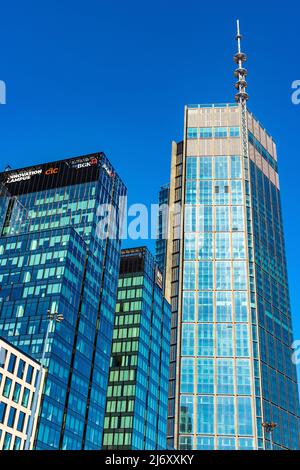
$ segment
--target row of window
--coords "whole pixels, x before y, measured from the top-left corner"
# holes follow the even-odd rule
[[[194,261],[184,261],[183,280],[183,290],[210,290],[214,289],[219,290],[247,290],[247,275],[246,262],[242,261]]]
[[[238,231],[244,231],[244,219],[243,206],[214,206],[216,207],[200,205],[198,206],[185,206],[185,212],[184,227],[186,233],[197,232],[205,232],[220,231],[227,232],[231,231],[235,232]]]
[[[2,448],[4,450],[11,450],[11,446],[13,437],[12,433],[6,432],[4,436]],[[20,450],[21,448],[22,441],[20,437],[16,436],[15,436],[13,445],[12,450]],[[2,430],[0,430],[0,439],[1,441]]]
[[[11,352],[9,357],[8,364],[6,370],[12,374],[15,374],[18,378],[26,381],[27,383],[32,384],[33,375],[34,369],[29,363],[26,370],[26,362],[20,358],[17,362],[17,356]],[[2,346],[0,349],[0,367],[4,368],[7,358],[8,351]],[[25,373],[25,369],[26,371],[26,377],[24,377]],[[1,385],[1,379],[0,382]]]
[[[207,291],[206,292],[184,291],[183,294],[182,317],[182,322],[234,322],[248,322],[247,291],[228,292],[226,291],[219,291],[215,292]]]
[[[197,234],[193,233],[185,234],[184,245],[184,260],[219,259],[245,259],[246,257],[244,234],[243,232],[229,233],[231,232],[216,232],[215,234],[211,233],[207,233]]]
[[[202,127],[198,128],[194,127],[187,127],[187,138],[190,139],[200,138],[201,139],[215,138],[238,137],[240,136],[240,128],[236,126],[231,127]]]
[[[215,433],[220,435],[229,436],[238,434],[240,436],[250,436],[253,434],[252,415],[252,401],[250,397],[218,396],[219,397],[207,396],[195,396],[182,395],[180,402],[180,433],[189,434],[187,433],[213,434]],[[197,415],[196,426],[194,424],[194,416]]]
[[[186,204],[221,205],[239,205],[243,204],[243,189],[242,180],[222,180],[214,181],[190,180],[186,182],[185,202]]]
[[[24,412],[20,411],[19,412],[18,420],[16,420],[17,413],[17,409],[2,402],[0,402],[0,423],[3,425],[6,419],[6,425],[11,428],[15,429],[20,432],[24,432],[24,426],[26,414]]]
[[[211,323],[199,323],[197,324],[183,323],[181,335],[181,352],[182,356],[223,357],[244,357],[246,358],[250,356],[249,337],[249,328],[247,324],[241,323],[234,324],[228,323],[220,323],[215,325]]]
[[[30,391],[31,390],[26,387],[24,387],[21,401],[20,401],[22,386],[17,382],[16,381],[14,387],[13,392],[11,398],[16,404],[20,403],[23,407],[30,408],[30,404],[29,400],[30,396]],[[9,399],[10,397],[13,382],[11,381],[13,380],[8,377],[6,377],[3,387],[2,394],[2,396]],[[2,374],[0,372],[0,388],[1,386],[2,378]],[[1,423],[1,418],[0,421]]]
[[[181,373],[180,390],[182,393],[201,394],[208,394],[231,395],[235,394],[242,395],[251,395],[251,368],[249,359],[239,359],[219,358],[215,360],[212,358],[193,358],[183,357],[181,360]]]
[[[242,171],[241,156],[206,156],[208,157],[202,156],[198,157],[190,156],[186,160],[186,179],[225,179],[229,178],[234,179],[238,179],[242,177]]]

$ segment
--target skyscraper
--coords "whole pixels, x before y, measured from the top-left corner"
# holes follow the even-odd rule
[[[145,450],[166,449],[169,365],[170,337],[170,319],[171,315],[170,306],[163,296],[162,275],[157,266],[152,255],[145,246],[122,250],[118,288],[115,321],[110,366],[110,372],[107,396],[105,424],[103,444],[103,449],[122,449]]]
[[[240,51],[241,37],[238,27],[238,51],[234,58],[237,68],[235,72],[237,93],[235,103],[186,106],[184,114],[184,137],[182,143],[173,143],[169,202],[171,208],[176,204],[182,206],[181,214],[171,210],[169,218],[170,236],[167,245],[166,270],[166,295],[172,305],[172,327],[168,438],[170,445],[180,449],[268,449],[299,449],[299,405],[296,370],[292,360],[292,346],[293,339],[283,232],[276,147],[272,137],[247,108],[245,54]]]
[[[90,155],[44,164],[18,170],[11,170],[0,174],[0,234],[0,334],[8,339],[11,343],[39,361],[46,346],[45,365],[48,370],[43,394],[34,447],[38,449],[101,449],[108,375],[120,255],[120,244],[118,227],[122,215],[119,206],[119,197],[126,195],[126,189],[103,152]],[[63,319],[60,323],[53,321],[45,344],[48,323],[47,316]],[[108,219],[106,224],[115,236],[105,237],[102,221]]]

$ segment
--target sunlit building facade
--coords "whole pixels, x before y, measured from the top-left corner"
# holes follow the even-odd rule
[[[120,197],[126,195],[126,189],[103,152],[84,156],[6,172],[0,174],[0,234],[0,334],[12,344],[37,360],[41,359],[44,346],[46,347],[45,364],[47,373],[34,442],[34,449],[101,449],[105,404],[119,267],[120,253],[119,227],[121,216],[119,205]],[[102,204],[112,204],[115,217],[107,219],[107,226],[111,227],[115,236],[105,237],[101,225],[105,215]],[[47,315],[58,314],[64,316],[61,323],[52,322],[48,342],[44,345],[48,322]]]
[[[166,268],[166,296],[172,307],[171,361],[170,378],[168,439],[169,445],[179,449],[271,449],[271,435],[265,432],[263,423],[276,422],[273,438],[275,449],[299,449],[299,405],[296,370],[292,360],[292,328],[282,222],[276,148],[274,140],[248,110],[245,123],[242,118],[242,108],[239,103],[227,104],[192,105],[185,108],[184,140],[173,144],[169,203],[181,205],[182,212],[171,211],[169,221],[171,235],[167,245]]]
[[[38,418],[45,375],[45,371],[38,362],[0,337],[0,450],[16,450],[33,449],[33,436],[35,435]],[[41,380],[37,380],[39,372],[41,375]]]
[[[170,338],[170,304],[164,299],[162,284],[162,275],[152,255],[146,247],[122,249],[114,329],[110,366],[109,384],[108,384],[103,449],[143,450],[166,449],[169,366]]]

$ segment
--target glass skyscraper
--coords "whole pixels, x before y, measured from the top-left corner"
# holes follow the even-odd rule
[[[164,299],[162,284],[162,275],[157,266],[153,257],[146,247],[122,249],[115,319],[110,366],[110,371],[107,397],[103,449],[110,449],[145,450],[166,449],[167,445],[167,418],[170,340],[170,322],[171,312],[169,303]]]
[[[120,196],[126,195],[126,189],[103,152],[17,170],[0,173],[0,335],[37,360],[41,359],[48,324],[47,314],[64,315],[61,323],[52,322],[46,349],[46,361],[47,372],[35,439],[34,449],[100,449],[102,444],[106,394],[120,256],[120,244],[118,227],[122,215],[119,206]],[[107,218],[107,225],[114,231],[115,237],[103,237],[101,224],[106,214],[103,204],[112,205],[116,218]]]
[[[296,370],[292,360],[292,327],[283,232],[276,147],[270,135],[242,103],[193,105],[185,108],[184,142],[173,143],[169,205],[180,204],[182,213],[171,211],[169,219],[171,236],[167,244],[166,271],[166,296],[172,307],[172,326],[168,437],[169,445],[179,449],[270,449],[272,445],[270,433],[266,432],[262,424],[275,423],[276,427],[272,434],[275,449],[299,449],[299,405]]]

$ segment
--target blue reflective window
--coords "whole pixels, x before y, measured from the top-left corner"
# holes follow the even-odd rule
[[[200,133],[200,138],[206,139],[207,138],[212,138],[213,134],[212,127],[202,127],[202,129],[201,127],[199,131]]]
[[[195,332],[195,324],[182,323],[182,350],[181,352],[183,356],[194,356],[195,352],[194,350]]]
[[[237,404],[238,420],[237,418],[238,424],[238,434],[241,435],[248,435],[248,436],[252,435],[253,431],[252,426],[252,413],[251,398],[249,397],[237,397]]]
[[[229,129],[229,133],[230,137],[239,137],[240,135],[240,131],[239,127],[230,127]]]
[[[235,435],[235,416],[234,397],[223,397],[219,396],[217,399],[217,433],[221,435]]]
[[[210,396],[197,396],[197,433],[206,434],[214,434],[214,397]]]
[[[227,127],[215,127],[214,130],[214,134],[215,138],[223,138],[227,137]]]
[[[213,322],[214,314],[213,296],[213,292],[207,291],[203,291],[205,292],[199,292],[198,295],[198,321],[201,322]]]
[[[196,128],[191,127],[187,128],[187,138],[190,139],[197,138],[198,136],[198,129]]]

